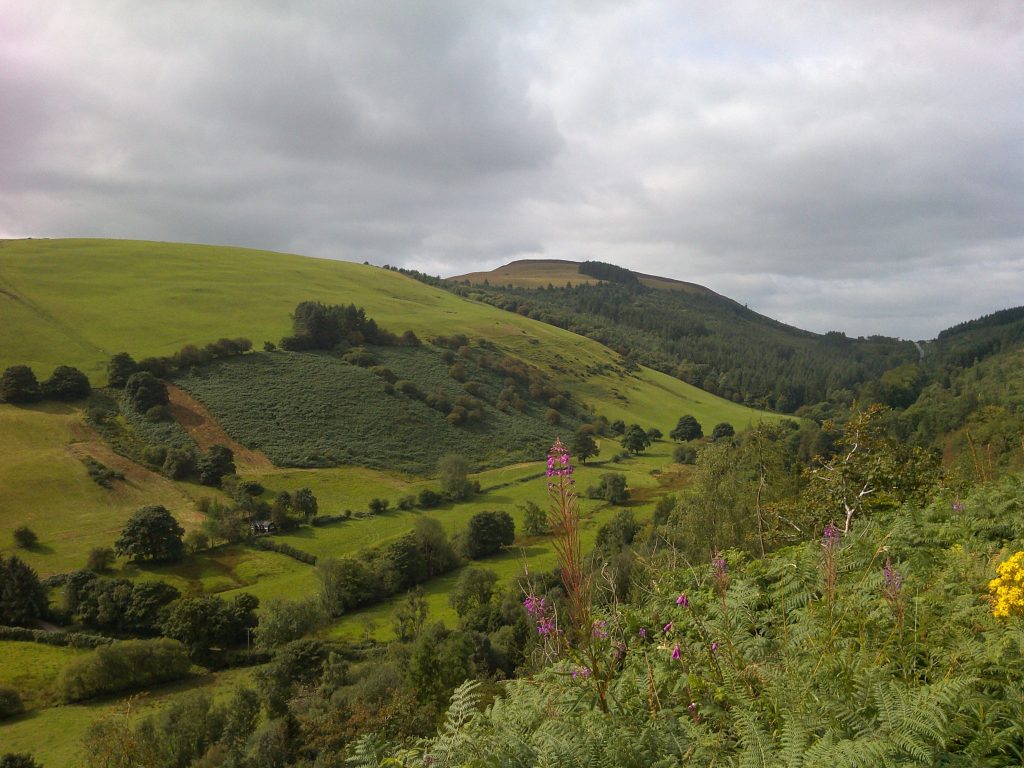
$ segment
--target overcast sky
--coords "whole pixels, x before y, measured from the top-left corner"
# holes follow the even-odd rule
[[[0,0],[0,237],[121,237],[240,245],[455,274],[526,258],[595,259],[703,284],[773,317],[810,330],[927,338],[956,322],[1024,302],[1024,4],[1018,0],[636,2],[293,2],[137,0]]]

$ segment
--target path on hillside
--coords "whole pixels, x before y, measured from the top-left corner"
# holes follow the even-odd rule
[[[273,469],[274,465],[262,452],[250,449],[237,442],[227,434],[214,417],[204,406],[185,391],[169,382],[167,388],[170,400],[168,408],[175,419],[188,433],[203,452],[213,445],[224,445],[232,450],[236,466],[241,470],[257,471]]]

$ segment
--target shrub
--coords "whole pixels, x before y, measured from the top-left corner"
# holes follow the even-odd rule
[[[716,441],[720,439],[733,436],[735,433],[734,427],[729,423],[723,422],[716,425],[713,429],[711,436],[711,441]]]
[[[676,463],[685,464],[696,464],[697,452],[696,448],[690,445],[677,445],[673,451],[673,459]]]
[[[56,691],[61,700],[66,703],[81,701],[100,695],[146,687],[182,678],[189,673],[190,663],[185,646],[180,642],[166,638],[153,640],[129,640],[98,648],[91,654],[71,661],[62,671],[56,683]]]
[[[398,509],[405,511],[410,511],[415,509],[417,500],[415,495],[410,494],[401,498],[398,502]]]
[[[6,686],[0,686],[0,721],[20,714],[24,711],[24,706],[19,693],[13,688]]]
[[[124,480],[124,473],[113,470],[91,457],[87,457],[82,460],[89,476],[94,482],[102,487],[111,488],[114,480]]]
[[[613,504],[622,504],[628,501],[629,493],[626,487],[627,483],[624,475],[616,473],[606,473],[601,475],[599,485],[587,489],[587,497],[595,499],[602,499]]]
[[[96,573],[102,573],[108,571],[115,560],[115,554],[112,548],[108,547],[96,547],[90,550],[86,566],[87,570]]]
[[[130,376],[125,385],[125,396],[128,402],[136,412],[147,413],[152,407],[166,405],[169,401],[166,385],[150,372],[141,371]]]
[[[471,559],[483,557],[500,551],[502,547],[511,545],[515,538],[515,528],[514,521],[508,513],[503,511],[484,511],[475,515],[470,519],[464,542],[465,555]]]
[[[389,502],[387,499],[373,498],[368,504],[370,513],[375,515],[384,513],[389,508]]]
[[[8,367],[0,377],[0,402],[17,403],[37,401],[41,395],[41,388],[31,368],[23,365]]]
[[[254,633],[257,645],[262,648],[272,648],[296,640],[326,624],[327,616],[321,603],[313,599],[295,601],[276,599],[270,601],[262,613],[257,627]]]
[[[418,495],[418,504],[423,509],[430,509],[439,506],[444,500],[443,494],[428,488],[423,488]]]
[[[91,387],[88,377],[78,369],[68,366],[58,366],[49,379],[42,383],[42,391],[44,396],[51,399],[63,401],[73,401],[83,399],[91,393]]]
[[[27,526],[22,525],[14,529],[13,536],[16,546],[23,549],[32,549],[38,544],[38,535]]]

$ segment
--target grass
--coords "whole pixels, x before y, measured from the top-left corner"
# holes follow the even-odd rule
[[[47,706],[52,703],[51,692],[53,684],[63,668],[70,661],[91,651],[80,649],[45,645],[31,642],[9,641],[0,641],[0,687],[9,686],[18,691],[27,710],[32,710]]]
[[[46,767],[79,768],[85,765],[83,741],[90,724],[105,717],[126,712],[129,700],[124,698],[112,698],[82,704],[58,706],[34,711],[15,719],[0,724],[0,752],[26,752],[34,755],[36,760]],[[175,698],[194,692],[208,692],[218,701],[228,698],[238,686],[249,682],[253,669],[234,669],[216,673],[208,673],[146,692],[130,700],[130,718],[134,720],[150,715],[172,702]]]
[[[133,465],[124,481],[115,481],[112,489],[103,488],[90,479],[80,457],[93,454],[109,467],[121,470],[120,459],[83,428],[81,412],[72,406],[45,404],[29,407],[0,406],[0,489],[0,555],[16,554],[44,575],[84,567],[90,548],[113,545],[125,522],[136,509],[148,504],[164,504],[187,527],[199,519],[192,500],[193,486],[175,483]],[[21,524],[29,526],[39,537],[39,545],[31,550],[15,549],[10,534]]]

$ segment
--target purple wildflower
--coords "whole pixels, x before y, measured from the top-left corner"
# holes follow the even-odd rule
[[[666,634],[670,632],[672,630],[673,626],[672,622],[667,622],[663,627],[662,631]]]
[[[677,642],[674,646],[671,656],[673,660],[677,661],[681,659],[681,652],[680,647]]]
[[[569,482],[572,482],[571,477],[574,471],[571,462],[571,457],[567,450],[557,438],[549,452],[547,459],[547,469],[546,473],[548,477],[562,477],[569,478]]]
[[[687,708],[691,713],[695,712],[697,708],[697,703],[693,701],[691,701]]]
[[[841,533],[840,529],[830,522],[824,529],[821,544],[827,549],[832,549],[837,545],[842,534]]]
[[[965,507],[964,503],[958,498],[952,503],[952,510],[959,513],[964,511]]]
[[[713,654],[717,653],[718,647],[718,643],[713,641],[710,645],[710,650],[712,654]]]
[[[537,624],[537,630],[540,635],[548,636],[557,632],[553,621],[549,618],[541,618]]]
[[[591,670],[585,666],[580,667],[573,667],[571,674],[573,680],[577,679],[578,677],[585,678],[589,678],[591,674]]]
[[[593,622],[592,631],[592,637],[599,639],[605,639],[608,637],[607,622],[603,620],[598,620]]]
[[[681,593],[676,600],[676,605],[685,608],[689,608],[689,602],[688,598],[685,593]]]
[[[638,632],[638,636],[642,639],[646,639],[647,635],[647,631],[645,627],[641,627]]]

